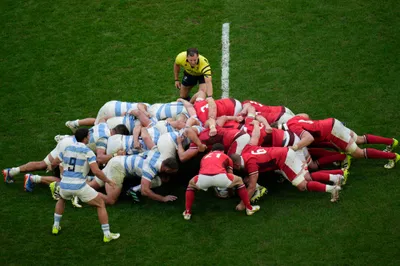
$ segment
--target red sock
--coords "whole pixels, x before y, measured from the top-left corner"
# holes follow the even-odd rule
[[[195,189],[191,188],[192,187],[187,187],[186,194],[186,204],[185,202],[186,210],[189,210],[187,211],[191,212],[191,210],[195,197]]]
[[[329,170],[321,170],[317,172],[319,172],[331,174],[338,174],[342,175],[344,174],[343,170],[339,169],[333,169]]]
[[[391,152],[385,152],[375,149],[371,148],[368,148],[364,149],[364,157],[368,159],[388,159],[392,160],[396,158],[396,154]]]
[[[374,135],[367,134],[365,135],[364,136],[366,140],[366,143],[371,144],[380,144],[391,145],[393,144],[393,140],[392,138],[388,138]]]
[[[331,174],[323,172],[321,171],[316,172],[310,173],[312,180],[321,182],[326,183],[330,181],[329,175]]]
[[[244,184],[237,186],[237,192],[239,196],[243,202],[247,209],[248,209],[252,210],[252,206],[251,206],[249,198],[248,193]]]
[[[337,153],[334,155],[326,156],[318,159],[318,165],[323,165],[332,164],[334,162],[338,161],[342,161],[346,159],[346,154]]]
[[[315,181],[309,181],[307,184],[307,190],[309,191],[326,192],[326,185]]]

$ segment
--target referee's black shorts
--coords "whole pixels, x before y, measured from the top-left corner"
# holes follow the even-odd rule
[[[184,70],[184,75],[182,79],[182,85],[186,86],[187,87],[194,86],[198,84],[202,84],[205,83],[204,77],[203,75],[199,76],[194,76],[189,74],[185,71]]]

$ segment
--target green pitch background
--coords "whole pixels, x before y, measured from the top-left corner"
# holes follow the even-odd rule
[[[366,133],[399,138],[400,68],[399,1],[350,0],[324,1],[253,0],[157,1],[29,1],[5,0],[0,3],[0,167],[5,168],[44,158],[54,146],[53,135],[70,133],[63,123],[67,120],[95,116],[99,108],[108,100],[167,102],[176,99],[178,93],[174,88],[173,63],[176,55],[189,47],[197,47],[211,62],[215,95],[220,96],[221,29],[223,23],[230,22],[230,95],[241,100],[252,99],[271,105],[284,105],[296,112],[307,112],[315,118],[337,117],[360,135]],[[400,265],[399,239],[400,195],[398,182],[400,166],[392,170],[382,168],[386,161],[358,160],[352,166],[350,178],[342,193],[339,204],[330,204],[328,194],[301,193],[288,184],[271,186],[269,195],[260,202],[262,210],[251,218],[233,210],[238,199],[218,200],[209,193],[198,193],[190,222],[184,221],[181,214],[184,209],[184,187],[167,186],[166,190],[180,197],[176,202],[165,204],[147,201],[135,206],[126,198],[108,209],[112,231],[121,233],[120,240],[106,244],[101,242],[101,231],[94,208],[73,209],[68,203],[62,222],[63,231],[56,238],[50,234],[55,203],[51,198],[47,187],[37,186],[32,194],[23,192],[23,175],[17,176],[15,185],[0,184],[0,265],[318,265]]]

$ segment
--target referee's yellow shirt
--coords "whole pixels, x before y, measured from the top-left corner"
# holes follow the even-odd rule
[[[178,54],[175,61],[175,64],[182,66],[188,74],[195,76],[200,76],[204,75],[206,77],[211,76],[211,69],[207,59],[201,55],[199,53],[198,61],[195,67],[193,67],[186,61],[187,57],[187,52],[185,51]]]

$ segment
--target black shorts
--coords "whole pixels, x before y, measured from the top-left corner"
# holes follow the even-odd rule
[[[203,75],[199,76],[194,76],[189,74],[185,71],[184,70],[184,75],[182,79],[182,85],[186,86],[187,87],[194,86],[198,84],[202,84],[205,83],[204,77]]]

